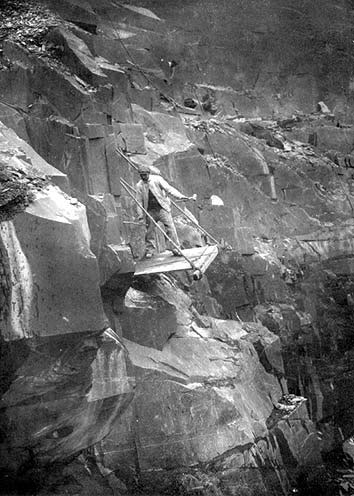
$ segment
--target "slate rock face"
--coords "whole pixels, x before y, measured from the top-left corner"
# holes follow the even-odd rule
[[[244,324],[229,320],[213,319],[199,315],[188,296],[166,278],[156,278],[139,285],[139,289],[130,289],[120,310],[123,333],[130,338],[124,340],[131,362],[130,374],[136,377],[136,390],[132,404],[113,426],[108,436],[97,445],[104,466],[111,470],[129,486],[133,487],[136,480],[152,493],[171,489],[181,483],[181,473],[192,471],[194,466],[213,467],[217,487],[243,487],[248,477],[256,485],[255,471],[251,477],[250,464],[257,468],[271,459],[288,462],[289,452],[296,465],[296,474],[302,464],[302,456],[320,462],[315,430],[304,408],[296,413],[302,417],[301,432],[293,439],[279,431],[269,431],[269,422],[284,391],[284,372],[279,339],[259,324]],[[259,472],[259,494],[266,494],[271,480],[274,485],[274,475]],[[259,439],[268,437],[267,444],[261,447]],[[302,449],[306,443],[311,453],[305,454]],[[151,341],[152,327],[155,327],[155,342]],[[305,444],[296,444],[299,437],[307,440]],[[276,420],[271,427],[282,429]],[[164,335],[157,329],[164,329]]]
[[[6,253],[6,259],[11,275],[13,289],[8,319],[5,323],[4,338],[9,339],[34,336],[46,336],[76,332],[84,330],[101,330],[107,325],[104,317],[99,294],[97,261],[89,249],[89,232],[84,208],[76,202],[72,203],[56,188],[49,186],[47,190],[42,191],[22,215],[17,216],[14,222],[4,223],[1,228],[1,237],[3,249]]]
[[[79,38],[72,33],[65,31],[59,27],[50,32],[48,38],[49,42],[53,43],[58,49],[60,47],[63,52],[62,58],[64,63],[73,69],[73,72],[91,84],[97,81],[104,83],[107,78],[93,58],[91,53],[86,44]]]
[[[330,109],[336,107],[351,121],[350,104],[344,93],[350,89],[350,76],[345,68],[352,54],[352,48],[348,47],[350,29],[347,16],[351,9],[350,2],[318,2],[311,0],[305,0],[295,13],[290,0],[272,0],[267,3],[257,1],[246,3],[237,0],[231,5],[227,2],[216,4],[211,0],[207,2],[199,1],[176,6],[172,0],[159,4],[152,0],[147,0],[143,5],[154,9],[158,16],[166,20],[169,36],[165,45],[154,43],[154,50],[164,59],[178,62],[173,79],[173,86],[177,94],[194,99],[213,98],[219,110],[224,114],[254,117],[271,117],[273,112],[289,116],[297,110],[306,113],[316,110],[317,103],[323,98],[319,95],[326,94],[326,103]],[[322,42],[331,30],[333,36],[331,43],[331,53],[325,49]],[[176,24],[181,30],[174,31]],[[134,44],[128,39],[128,46]]]
[[[164,485],[168,480],[168,471],[211,461],[220,454],[254,444],[256,437],[266,435],[265,421],[273,409],[271,398],[275,401],[282,395],[276,380],[257,365],[258,359],[252,347],[245,341],[234,339],[232,346],[212,339],[201,338],[192,334],[191,337],[178,337],[170,339],[167,346],[160,352],[125,341],[137,380],[137,388],[132,410],[128,410],[123,420],[116,424],[108,436],[100,445],[103,452],[105,465],[121,475],[125,473],[128,481],[138,472],[142,483],[150,483],[156,486],[165,478]],[[130,433],[127,438],[125,421]]]
[[[121,316],[121,323],[123,336],[137,343],[157,349],[161,349],[168,339],[176,330],[177,322],[173,306],[159,297],[154,298],[140,291],[129,288],[124,300],[125,309]]]
[[[87,447],[107,434],[112,421],[131,401],[133,383],[129,382],[126,372],[126,354],[122,347],[107,337],[103,341],[99,333],[86,332],[63,337],[30,339],[26,341],[1,342],[2,360],[1,371],[3,395],[1,401],[2,434],[1,449],[1,471],[21,474],[25,467],[34,467],[39,463],[46,463],[64,459]]]
[[[47,177],[55,184],[65,191],[69,188],[68,177],[49,163],[40,155],[24,140],[19,137],[14,130],[0,123],[0,146],[1,162],[4,166],[19,170],[34,178]]]
[[[320,67],[304,67],[298,57],[297,38],[300,19],[293,15],[293,5],[273,1],[213,5],[197,2],[177,6],[168,1],[159,4],[157,16],[146,8],[103,1],[68,0],[60,5],[50,4],[75,26],[56,16],[57,26],[48,27],[43,43],[22,43],[22,17],[14,13],[12,34],[5,40],[0,75],[3,118],[28,144],[1,126],[1,161],[28,182],[32,197],[1,226],[0,305],[1,328],[7,341],[2,340],[3,472],[25,474],[31,457],[40,466],[54,460],[64,464],[75,457],[63,472],[83,484],[70,489],[71,493],[90,492],[86,474],[99,472],[121,491],[117,475],[133,495],[143,490],[156,494],[162,491],[211,495],[287,493],[305,466],[322,465],[314,421],[331,424],[332,434],[339,425],[346,437],[352,435],[353,423],[349,413],[339,421],[338,394],[351,385],[353,282],[353,182],[346,157],[351,151],[351,129],[339,127],[331,114],[305,116],[300,112],[312,110],[324,83],[329,93],[328,107],[346,108],[334,82],[318,77]],[[169,182],[187,194],[198,193],[197,203],[187,204],[193,216],[217,238],[223,248],[201,283],[193,282],[187,273],[133,279],[134,258],[143,254],[144,228],[136,224],[137,208],[120,186],[120,177],[135,185],[137,173],[115,149],[120,146],[134,164],[154,166]],[[306,18],[327,23],[323,11],[342,21],[344,10],[329,5],[318,14],[317,2],[305,2]],[[178,219],[177,228],[183,244],[205,244],[206,238]],[[305,397],[289,412],[281,397],[288,392]],[[279,21],[281,47],[270,44],[275,20]],[[338,154],[337,162],[319,153],[328,146]],[[181,30],[163,21],[164,13],[175,16]],[[189,97],[197,103],[194,109],[186,109],[182,103]],[[223,205],[212,205],[213,194],[222,199]],[[267,115],[268,119],[252,125],[252,119]],[[349,84],[347,72],[337,79]],[[230,47],[231,32],[239,43]],[[351,394],[346,395],[345,406],[350,406]],[[318,137],[309,144],[309,132]],[[26,426],[28,415],[35,420]]]
[[[2,264],[9,289],[1,318],[2,324],[1,332],[4,339],[10,340],[36,336],[47,336],[102,329],[107,325],[102,306],[99,290],[99,279],[97,261],[90,249],[90,233],[87,221],[85,208],[76,200],[65,195],[58,187],[48,183],[48,177],[67,186],[67,177],[48,164],[12,131],[1,126],[1,156],[2,162],[11,175],[30,190],[30,200],[14,218],[8,207],[8,220],[4,219],[0,226],[1,238]],[[4,191],[9,188],[3,181]]]
[[[31,473],[47,463],[64,460],[98,441],[108,433],[112,420],[124,410],[132,399],[134,384],[126,372],[127,353],[114,332],[109,330],[101,296],[98,260],[90,248],[91,235],[85,207],[76,198],[70,197],[51,182],[49,178],[67,185],[67,177],[42,159],[31,147],[16,136],[14,132],[1,126],[0,154],[2,167],[1,196],[2,221],[0,225],[1,279],[1,343],[1,444],[1,477],[5,477],[4,482],[23,477],[31,479]],[[21,205],[13,203],[13,182],[26,191]]]

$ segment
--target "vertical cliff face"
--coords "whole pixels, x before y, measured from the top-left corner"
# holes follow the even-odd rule
[[[243,114],[265,117],[280,114],[288,114],[297,110],[311,112],[315,103],[325,98],[338,113],[346,112],[346,117],[350,119],[352,74],[350,60],[352,56],[352,4],[345,1],[327,2],[304,0],[294,6],[293,2],[280,0],[254,1],[215,2],[211,1],[203,2],[193,1],[176,3],[172,1],[143,0],[129,3],[150,8],[166,21],[164,43],[154,43],[153,52],[162,59],[166,71],[168,59],[178,63],[173,76],[173,86],[188,92],[193,97],[199,92],[201,99],[207,94],[220,99],[228,114],[238,111]]]
[[[0,225],[1,419],[1,474],[10,489],[32,481],[38,494],[66,490],[81,494],[136,494],[138,490],[150,494],[283,494],[325,481],[321,456],[353,434],[350,394],[342,393],[351,387],[352,334],[353,130],[344,120],[351,108],[351,73],[347,61],[352,55],[350,4],[343,2],[319,4],[305,1],[295,7],[283,1],[187,2],[182,3],[146,1],[122,3],[103,1],[25,2],[7,0],[1,10],[2,27],[0,69]],[[193,281],[189,273],[134,277],[135,261],[144,253],[144,228],[135,222],[136,206],[120,187],[121,178],[134,185],[138,175],[116,148],[128,156],[134,165],[151,165],[180,190],[199,197],[189,210],[223,247],[202,281]],[[194,226],[173,212],[183,247],[202,246],[206,241]],[[216,206],[213,195],[223,200]]]

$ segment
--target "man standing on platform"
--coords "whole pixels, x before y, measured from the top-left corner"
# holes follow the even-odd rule
[[[168,194],[179,200],[195,200],[197,196],[188,197],[184,195],[170,185],[159,175],[150,173],[149,167],[140,167],[139,172],[141,179],[136,185],[137,195],[137,199],[142,207],[145,209],[156,222],[161,222],[164,226],[167,236],[174,242],[175,246],[171,245],[171,251],[176,257],[179,253],[180,245],[171,212],[171,203]],[[143,212],[139,217],[140,221],[145,218],[147,231],[145,237],[146,247],[145,258],[151,258],[155,251],[154,234],[156,226],[149,216]]]

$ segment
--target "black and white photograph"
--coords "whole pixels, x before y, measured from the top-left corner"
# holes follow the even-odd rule
[[[354,496],[354,0],[0,0],[0,496]]]

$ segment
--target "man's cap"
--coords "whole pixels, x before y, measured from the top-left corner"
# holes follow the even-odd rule
[[[138,170],[138,173],[141,174],[146,174],[151,172],[149,167],[147,166],[140,166]]]

